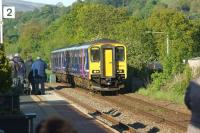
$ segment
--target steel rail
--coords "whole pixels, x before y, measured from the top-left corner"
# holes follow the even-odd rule
[[[166,124],[174,127],[175,126],[179,129],[185,131],[187,130],[187,126],[183,125],[182,123],[173,121],[168,118],[164,118],[155,114],[153,114],[144,110],[143,110],[139,108],[133,107],[133,105],[127,105],[123,103],[122,103],[119,101],[114,100],[109,98],[106,99],[110,101],[113,103],[114,103],[119,106],[128,109],[130,112],[133,108],[136,109],[136,113],[141,114],[144,116],[146,116],[150,119],[154,119],[154,122],[156,119],[156,122],[163,123],[165,123]]]
[[[98,95],[94,95],[94,97],[102,99],[105,101],[107,101],[113,103],[117,106],[123,107],[121,108],[124,109],[131,111],[134,109],[137,111],[133,113],[137,113],[141,115],[146,116],[150,119],[153,119],[155,122],[155,120],[160,123],[164,123],[170,126],[174,126],[179,129],[185,131],[187,130],[187,126],[182,124],[187,121],[182,121],[180,124],[181,121],[178,122],[170,120],[169,118],[164,118],[160,116],[156,115],[153,114],[138,108],[134,107],[132,106],[134,105],[130,105],[119,102],[121,101],[114,100],[111,98],[103,96]],[[189,115],[181,112],[175,111],[174,111],[171,109],[166,108],[162,106],[157,105],[143,101],[144,100],[139,99],[138,101],[142,104],[145,104],[149,106],[154,106],[155,108],[162,109],[171,113],[177,114],[178,112],[181,115],[185,116],[185,115],[189,117]],[[130,101],[134,99],[134,98],[129,96],[123,95],[118,95],[117,98],[118,100],[121,96],[122,97],[125,99]],[[78,88],[77,88],[74,90],[78,89],[79,92],[84,93],[88,92],[89,91],[84,89]],[[61,83],[61,85],[64,85],[64,83]],[[47,86],[51,87],[53,86],[49,85]],[[97,110],[92,111],[94,112]],[[55,88],[57,87],[52,87]],[[83,105],[86,106],[88,105]]]
[[[97,119],[99,119],[96,116],[100,117],[106,120],[119,127],[121,127],[119,128],[125,131],[127,131],[131,133],[142,133],[140,132],[126,124],[123,123],[115,119],[111,116],[95,109],[92,107],[74,98],[60,91],[56,90],[53,91],[60,95],[67,99],[68,99],[79,105],[89,111],[89,114],[93,117]]]
[[[146,116],[150,119],[152,119],[157,122],[162,123],[164,123],[170,126],[175,126],[179,129],[183,131],[186,131],[187,129],[187,125],[183,125],[183,123],[181,123],[186,121],[179,122],[173,121],[168,118],[164,118],[160,116],[156,115],[153,114],[143,110],[135,107],[135,106],[129,104],[121,103],[121,101],[116,100],[112,99],[112,97],[103,96],[99,95],[93,95],[96,97],[112,103],[116,105],[117,106],[119,106],[123,108],[121,109],[126,109],[126,110],[128,109],[129,111],[133,111],[134,108],[137,111],[133,113],[135,113],[140,114],[144,116]],[[88,91],[84,89],[84,90],[80,88],[77,88],[79,92],[84,93],[88,92]],[[119,98],[125,95],[118,95],[116,99],[121,99]],[[151,103],[148,104],[152,105]],[[176,114],[175,112],[174,114]],[[130,102],[130,99],[129,100]]]
[[[132,101],[132,100],[136,101],[135,100],[143,104],[146,104],[150,106],[154,106],[153,107],[162,109],[171,113],[178,114],[183,116],[187,116],[190,117],[190,114],[175,110],[171,109],[168,108],[157,104],[152,103],[142,100],[141,99],[126,95],[121,95],[121,94],[119,95],[127,99],[128,100]]]

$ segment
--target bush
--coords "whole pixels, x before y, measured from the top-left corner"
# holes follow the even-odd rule
[[[183,99],[184,97],[185,91],[192,77],[191,69],[187,66],[186,65],[183,69],[183,72],[169,75],[165,73],[154,73],[152,76],[153,81],[145,90],[144,88],[140,90],[139,89],[139,94],[150,96],[156,99],[162,100],[166,100],[171,101],[178,103],[183,103]]]
[[[0,95],[3,94],[4,94],[9,91],[11,90],[12,81],[11,74],[11,68],[9,64],[9,62],[6,58],[5,53],[2,51],[0,51]]]

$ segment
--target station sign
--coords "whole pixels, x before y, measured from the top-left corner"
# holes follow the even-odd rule
[[[3,18],[15,18],[15,7],[13,6],[4,6],[3,9]]]

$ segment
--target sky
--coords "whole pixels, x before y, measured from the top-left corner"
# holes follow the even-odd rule
[[[50,4],[54,4],[54,5],[58,3],[58,2],[62,2],[65,6],[69,6],[70,5],[77,0],[25,0],[23,1],[28,1],[38,3]]]

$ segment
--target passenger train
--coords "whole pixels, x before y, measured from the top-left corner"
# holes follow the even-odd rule
[[[127,77],[127,67],[126,46],[114,40],[104,39],[94,41],[85,43],[84,43],[60,49],[55,50],[51,52],[51,67],[53,72],[56,76],[56,80],[59,82],[66,82],[71,84],[77,86],[94,90],[103,91],[117,91],[124,87],[124,82]]]

